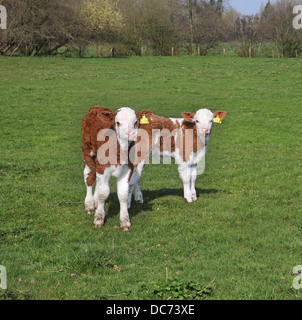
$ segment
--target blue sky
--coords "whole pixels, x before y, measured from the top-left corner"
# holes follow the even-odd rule
[[[242,13],[243,14],[247,14],[249,15],[258,13],[259,10],[262,3],[265,5],[267,2],[267,0],[229,0],[229,4],[236,10]]]

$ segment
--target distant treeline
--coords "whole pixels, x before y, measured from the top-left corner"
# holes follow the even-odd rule
[[[7,12],[7,30],[0,30],[0,55],[41,56],[69,55],[71,50],[76,51],[76,55],[80,57],[85,56],[87,47],[95,46],[97,56],[106,56],[102,50],[102,44],[109,43],[115,48],[110,51],[111,56],[143,55],[146,47],[155,55],[177,55],[184,51],[190,55],[206,55],[221,42],[238,42],[237,54],[246,57],[256,57],[260,55],[262,43],[269,42],[274,44],[274,55],[281,57],[297,57],[302,51],[302,30],[294,30],[293,25],[293,7],[300,1],[292,0],[278,0],[273,3],[269,2],[259,10],[260,14],[253,16],[243,16],[228,5],[227,1],[218,0],[66,0],[0,0],[0,4],[5,5]]]

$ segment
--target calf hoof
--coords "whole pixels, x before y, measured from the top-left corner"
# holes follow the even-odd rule
[[[94,221],[94,225],[96,228],[100,227],[104,225],[104,220],[100,218],[95,218]]]
[[[85,203],[85,212],[88,214],[90,214],[95,211],[95,207],[94,202],[87,202],[89,203]]]
[[[130,221],[120,221],[120,226],[122,231],[130,231],[131,225]]]
[[[144,202],[142,193],[141,192],[137,194],[135,194],[134,199],[136,203],[138,203],[142,204]]]

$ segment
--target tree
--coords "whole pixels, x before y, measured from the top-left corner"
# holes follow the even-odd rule
[[[98,40],[103,40],[109,37],[113,33],[123,26],[123,18],[118,6],[119,0],[83,0],[82,5],[82,10],[81,14],[83,21],[90,32],[97,36]]]
[[[196,4],[197,3],[193,1],[195,0],[187,0],[186,2],[188,13],[189,28],[190,36],[190,54],[193,55],[194,55],[194,43],[193,26],[193,16],[194,4]]]
[[[223,0],[217,0],[217,2],[216,7],[217,7],[216,11],[220,17],[222,16],[223,12]]]
[[[261,24],[263,29],[263,33],[266,39],[275,43],[276,52],[279,57],[296,57],[302,50],[302,34],[300,30],[295,30],[293,27],[293,7],[300,2],[293,0],[279,0],[272,4],[269,2],[262,13],[261,18]]]
[[[214,10],[209,1],[201,0],[194,0],[190,1],[180,1],[181,6],[178,10],[178,14],[175,23],[175,27],[178,39],[178,43],[187,43],[188,54],[194,55],[196,46],[198,48],[198,52],[202,55],[206,55],[223,37],[224,30],[222,18],[220,18],[215,9]]]
[[[202,55],[207,55],[208,51],[216,46],[219,41],[223,39],[223,23],[218,13],[211,8],[211,5],[204,1],[200,1],[196,6],[195,19],[194,23],[193,30],[195,36],[194,41],[197,45],[199,49],[199,53]]]
[[[262,19],[266,19],[269,14],[270,10],[271,10],[272,6],[270,2],[270,0],[268,0],[268,1],[263,10],[261,13],[261,17]]]
[[[171,18],[172,14],[171,6],[169,4],[170,1],[164,0],[148,0],[146,3],[146,13],[145,18],[146,22],[145,31],[145,35],[146,39],[150,42],[157,55],[171,55],[171,47],[174,46],[175,41],[175,37],[174,26]]]
[[[210,0],[209,4],[213,11],[215,11],[219,16],[220,17],[222,16],[224,9],[223,0]]]
[[[70,40],[74,39],[74,36],[79,33],[77,28],[79,24],[76,15],[75,7],[79,0],[67,0],[63,2],[58,0],[3,0],[2,3],[7,9],[9,13],[8,28],[1,33],[0,54],[18,54],[30,56],[55,55],[61,47],[65,46]]]
[[[141,48],[146,41],[145,31],[146,23],[145,14],[146,16],[145,6],[146,0],[123,0],[119,2],[119,8],[124,20],[124,26],[120,30],[118,38],[121,43],[125,45],[129,50],[133,52],[137,55],[141,55]]]
[[[171,54],[171,47],[175,45],[176,37],[174,22],[174,11],[177,1],[173,0],[124,0],[120,2],[120,7],[124,20],[124,27],[120,30],[119,41],[124,44],[138,56],[142,53],[141,47],[146,44],[150,46],[157,55],[167,55]]]
[[[262,41],[260,30],[259,16],[247,15],[242,17],[237,17],[235,25],[237,40],[239,41],[240,45],[239,49],[238,54],[243,57],[248,57],[250,58],[258,56],[260,52],[259,52]]]
[[[238,21],[240,25],[240,18],[241,14],[235,10],[231,8],[229,10],[224,13],[221,19],[223,24],[223,40],[227,42],[230,41],[234,41],[238,40],[236,32],[239,28],[238,23]]]

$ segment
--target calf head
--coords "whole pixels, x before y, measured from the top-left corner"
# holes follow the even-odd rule
[[[118,138],[125,140],[131,141],[135,141],[137,137],[138,133],[139,120],[138,119],[135,112],[131,109],[127,107],[123,107],[118,110],[115,116],[115,129],[117,133]]]
[[[217,116],[222,120],[225,116],[226,112],[222,111],[218,111],[213,114],[210,110],[206,109],[200,109],[194,114],[189,112],[185,112],[181,114],[184,119],[184,121],[190,123],[195,124],[198,136],[201,138],[206,136],[206,137],[210,135],[212,127],[213,121]]]

